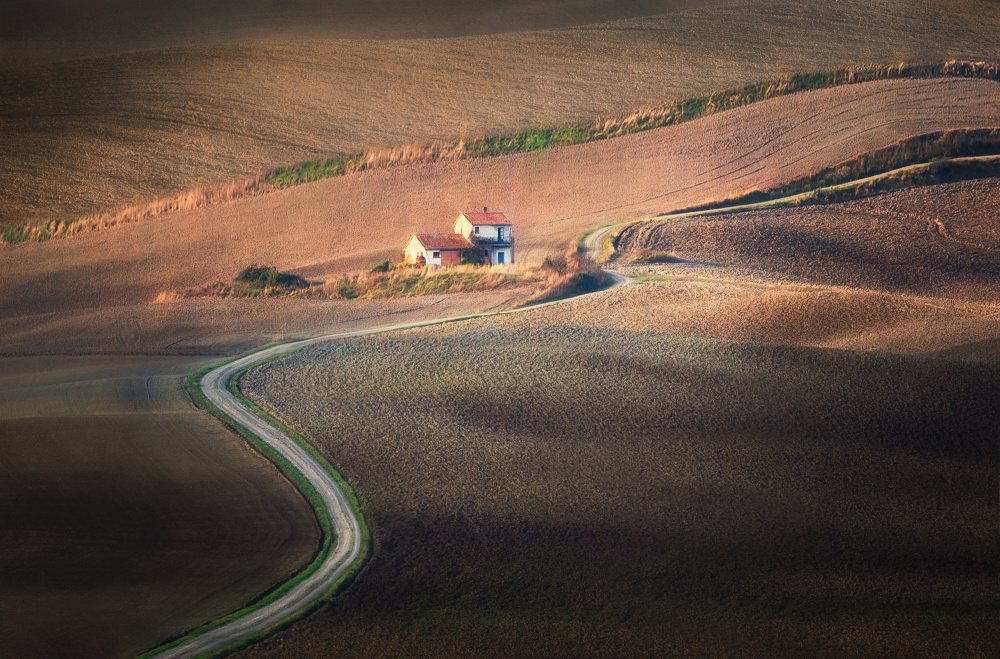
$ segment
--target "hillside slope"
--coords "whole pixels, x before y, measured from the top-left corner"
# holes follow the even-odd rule
[[[286,37],[293,27],[230,37],[208,34],[203,45],[198,27],[178,47],[11,68],[0,73],[0,226],[42,219],[63,219],[243,177],[274,166],[344,152],[514,132],[525,127],[596,118],[786,74],[866,63],[958,57],[995,58],[1000,50],[1000,14],[990,0],[967,0],[957,3],[848,0],[834,5],[796,0],[735,0],[684,7],[667,3],[663,14],[580,26],[496,34],[478,34],[472,19],[464,36],[395,39],[325,38],[321,29],[301,28],[308,39]],[[607,5],[587,3],[592,9],[579,13],[580,22],[603,15]],[[534,23],[522,17],[509,25],[523,29]],[[198,25],[208,33],[216,22],[207,19]],[[554,25],[574,25],[571,18],[562,17]]]
[[[868,83],[782,97],[688,123],[606,141],[511,156],[399,167],[330,179],[264,195],[44,243],[25,243],[5,248],[0,273],[3,315],[18,321],[3,326],[27,342],[33,328],[58,322],[63,333],[82,336],[94,331],[107,332],[135,314],[159,317],[170,309],[170,322],[187,328],[204,322],[204,312],[198,304],[149,305],[159,294],[228,279],[249,263],[265,261],[312,278],[395,258],[412,231],[445,230],[460,211],[485,205],[505,210],[515,224],[516,259],[529,260],[560,252],[585,229],[687,206],[755,187],[770,187],[915,134],[950,128],[1000,125],[1000,85],[982,80],[914,80]],[[135,334],[129,327],[120,327],[122,335]]]

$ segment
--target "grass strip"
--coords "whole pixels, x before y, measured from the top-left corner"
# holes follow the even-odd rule
[[[445,146],[412,147],[375,153],[365,153],[324,161],[311,161],[272,171],[265,179],[269,183],[281,186],[313,181],[354,171],[416,161],[429,162],[436,160],[462,157],[479,158],[529,152],[553,147],[586,143],[682,123],[727,110],[778,97],[800,92],[880,80],[947,77],[984,79],[1000,81],[1000,66],[995,63],[950,60],[931,63],[884,65],[795,75],[777,80],[759,82],[698,97],[612,119],[599,120],[589,125],[537,128],[510,136],[487,137]]]
[[[860,182],[820,189],[807,196],[797,200],[787,202],[787,205],[801,206],[806,205],[838,203],[886,193],[905,188],[922,187],[947,183],[996,177],[1000,177],[1000,158],[987,161],[974,161],[950,160],[927,163],[921,167],[890,173],[886,176]]]
[[[904,139],[894,144],[862,155],[816,173],[767,190],[757,190],[738,196],[681,209],[674,213],[693,212],[760,203],[842,185],[917,164],[930,163],[947,159],[978,157],[1000,154],[1000,129],[961,129],[935,132]],[[930,184],[917,181],[930,181],[934,183],[992,176],[990,167],[977,168],[972,166],[942,166],[934,170],[932,176],[919,179],[911,177],[906,185]]]
[[[793,93],[874,81],[913,78],[962,78],[1000,81],[1000,64],[993,62],[950,60],[931,63],[901,63],[796,75],[772,81],[760,82],[636,112],[626,116],[573,126],[536,128],[509,136],[486,137],[468,141],[419,147],[414,146],[344,155],[325,160],[314,160],[272,170],[263,176],[205,191],[193,191],[183,196],[69,220],[28,223],[6,228],[0,236],[0,244],[10,244],[32,240],[40,241],[118,225],[179,210],[195,208],[361,171],[414,163],[428,163],[443,160],[490,157],[592,142],[682,123],[720,112]]]
[[[188,378],[187,389],[196,405],[211,412],[242,437],[277,467],[300,492],[312,507],[323,534],[323,539],[311,562],[287,580],[234,612],[174,638],[141,655],[141,659],[155,656],[190,639],[243,617],[274,602],[315,572],[329,556],[336,544],[326,505],[313,486],[293,465],[266,442],[238,424],[209,401],[200,388],[200,382],[206,373],[240,357],[236,357],[198,370]],[[312,612],[326,601],[346,588],[360,572],[371,553],[371,535],[364,520],[360,504],[352,488],[315,448],[300,435],[285,426],[244,397],[238,390],[238,379],[250,369],[299,351],[293,350],[252,364],[234,374],[226,384],[228,390],[233,393],[242,404],[251,409],[266,421],[286,434],[311,455],[328,473],[341,489],[361,529],[361,546],[359,554],[338,579],[329,586],[322,597],[272,626],[205,655],[212,657],[221,656],[256,642],[288,626]],[[261,346],[255,352],[270,346]]]

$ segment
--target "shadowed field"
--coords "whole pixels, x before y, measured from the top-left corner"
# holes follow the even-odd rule
[[[357,489],[375,540],[374,559],[350,592],[297,626],[243,652],[241,656],[322,656],[334,648],[349,656],[697,654],[701,655],[988,655],[997,635],[995,474],[1000,423],[1000,307],[996,299],[995,179],[906,190],[843,204],[644,224],[624,233],[618,267],[641,282],[534,312],[315,347],[247,373],[240,386],[255,401],[313,440]],[[627,265],[631,249],[671,250],[674,263]],[[827,248],[799,262],[787,258],[824,238]],[[923,239],[929,217],[947,228]],[[764,240],[754,221],[771,227]]]
[[[257,392],[321,446],[359,488],[378,541],[375,561],[349,596],[256,652],[286,655],[541,652],[796,649],[829,650],[835,637],[857,652],[986,652],[998,603],[983,581],[997,550],[983,520],[995,519],[995,505],[982,497],[995,470],[995,374],[992,366],[818,350],[830,346],[993,356],[987,298],[968,296],[928,313],[925,295],[863,290],[807,292],[763,287],[753,315],[741,280],[707,284],[651,282],[544,315],[542,330],[501,320],[326,349],[269,369]],[[447,226],[461,209],[502,206],[516,224],[519,261],[560,252],[584,230],[791,180],[908,136],[951,128],[1000,126],[1000,85],[979,80],[909,80],[848,87],[783,98],[679,126],[601,143],[501,158],[406,167],[351,176],[64,240],[4,247],[0,263],[0,374],[0,629],[5,651],[20,656],[127,655],[237,607],[301,565],[314,547],[315,528],[302,502],[273,469],[185,399],[181,378],[201,361],[108,355],[222,355],[285,338],[511,306],[524,291],[380,301],[202,300],[156,302],[161,293],[227,281],[250,263],[265,262],[312,279],[394,258],[411,231]],[[343,152],[502,133],[598,117],[780,75],[872,62],[995,57],[999,24],[994,1],[842,3],[827,7],[798,2],[563,2],[542,10],[517,1],[489,7],[385,2],[345,17],[341,5],[186,3],[2,3],[0,22],[0,227],[38,218],[66,218],[254,174],[263,169]],[[744,321],[720,330],[705,305],[731,320],[742,303]],[[719,339],[797,343],[795,349],[754,346]],[[461,337],[467,329],[485,332],[486,349]],[[971,284],[944,265],[958,295]],[[946,235],[966,238],[956,223],[943,219]],[[957,339],[931,339],[962,323]],[[910,287],[913,275],[883,272]],[[919,342],[902,318],[923,329]]]
[[[546,13],[525,3],[473,7],[465,17],[456,4],[421,3],[431,19],[413,21],[397,4],[387,20],[408,26],[407,38],[377,38],[379,30],[371,15],[341,17],[333,4],[310,22],[308,4],[293,8],[265,6],[262,12],[229,11],[218,2],[170,21],[168,30],[149,29],[177,3],[150,10],[105,8],[106,29],[120,21],[130,25],[121,44],[100,43],[102,34],[71,18],[87,6],[67,8],[65,22],[12,28],[8,61],[28,63],[103,52],[98,58],[17,66],[0,72],[0,227],[33,220],[64,219],[244,177],[272,167],[346,152],[515,132],[522,128],[591,120],[782,75],[862,64],[963,57],[996,58],[1000,25],[995,1],[970,0],[944,5],[936,0],[822,3],[739,0],[730,2],[560,3]],[[84,33],[79,39],[51,37],[69,49],[61,57],[45,42],[47,30],[58,36],[65,29]],[[366,38],[344,38],[366,22],[374,26]],[[213,20],[218,13],[240,15],[234,20]],[[458,30],[432,28],[439,19]],[[23,2],[7,11],[24,13]]]
[[[214,419],[193,407],[182,388],[185,376],[204,362],[184,358],[0,358],[0,575],[0,631],[5,656],[131,657],[162,640],[222,615],[286,579],[313,555],[318,542],[318,525],[299,493],[267,462]]]
[[[475,653],[588,655],[689,652],[696,654],[881,654],[907,656],[988,653],[996,634],[997,599],[991,574],[999,552],[994,531],[997,411],[1000,400],[995,368],[921,358],[760,345],[580,326],[602,306],[587,302],[560,324],[542,313],[318,347],[251,372],[241,383],[252,398],[315,440],[357,489],[375,540],[375,556],[352,590],[329,607],[242,656],[324,656],[334,649],[348,656],[427,656]]]
[[[636,224],[623,233],[618,246],[626,253],[645,248],[676,253],[680,258],[756,269],[816,282],[867,288],[887,292],[906,292],[996,303],[1000,278],[1000,230],[996,220],[1000,207],[1000,178],[910,189],[852,202],[797,208],[784,208]]]

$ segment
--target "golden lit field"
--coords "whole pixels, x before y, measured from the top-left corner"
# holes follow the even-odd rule
[[[248,176],[272,167],[344,152],[513,132],[526,127],[593,119],[777,76],[874,62],[997,57],[1000,14],[991,0],[849,1],[834,4],[775,0],[735,0],[705,3],[651,2],[623,10],[622,3],[565,3],[543,13],[522,2],[484,11],[484,20],[452,13],[455,5],[426,2],[410,16],[390,13],[389,28],[364,30],[365,16],[343,16],[335,3],[310,22],[307,5],[277,14],[272,6],[250,19],[246,10],[215,4],[185,18],[127,7],[107,10],[100,30],[81,7],[61,9],[53,26],[37,25],[23,3],[13,3],[4,52],[8,67],[0,72],[0,226],[41,219],[62,219]],[[53,62],[102,53],[101,57]],[[26,20],[27,36],[18,28]]]
[[[906,292],[995,303],[1000,301],[1000,231],[996,219],[1000,210],[1000,179],[986,179],[911,189],[851,202],[796,208],[780,208],[733,214],[636,224],[623,233],[618,245],[624,253],[644,248],[675,252],[680,258],[762,270],[816,282],[854,286],[889,292]]]
[[[247,654],[272,656],[622,653],[987,654],[999,606],[989,574],[996,560],[997,297],[997,182],[983,181],[901,192],[837,206],[779,210],[637,229],[625,245],[675,251],[686,263],[620,267],[648,281],[530,313],[317,347],[250,373],[246,392],[317,444],[358,491],[376,542],[374,560],[344,597]],[[183,378],[206,362],[277,340],[514,307],[534,292],[526,287],[394,299],[174,298],[175,293],[225,282],[253,262],[317,280],[395,260],[412,231],[446,231],[459,212],[488,205],[513,220],[518,266],[564,252],[584,231],[784,183],[919,133],[1000,126],[1000,84],[955,78],[883,81],[802,93],[627,137],[502,157],[409,165],[358,173],[47,242],[0,246],[0,654],[19,656],[127,656],[234,609],[289,575],[315,550],[316,523],[301,497],[265,461],[186,397]],[[995,0],[812,3],[792,0],[483,2],[462,9],[439,0],[379,0],[354,13],[346,0],[126,3],[0,2],[0,229],[38,219],[65,219],[245,178],[273,167],[351,152],[484,136],[597,119],[777,76],[864,64],[998,56],[1000,17]]]
[[[3,315],[11,319],[0,327],[8,345],[46,341],[32,336],[123,336],[126,342],[142,345],[151,330],[173,322],[178,335],[167,325],[161,346],[198,334],[200,326],[220,323],[210,309],[237,319],[255,304],[199,306],[191,300],[160,305],[149,304],[163,293],[227,281],[252,262],[266,262],[312,279],[344,271],[363,270],[385,259],[395,260],[411,231],[446,230],[460,210],[486,205],[505,210],[515,224],[516,259],[540,261],[545,255],[560,253],[586,229],[698,203],[755,187],[771,187],[914,134],[949,128],[1000,125],[1000,85],[983,80],[911,80],[868,83],[786,96],[683,124],[606,141],[511,156],[408,166],[330,179],[193,211],[186,211],[115,228],[42,243],[23,243],[3,248],[0,276]],[[286,307],[308,314],[322,307]]]
[[[209,415],[193,407],[183,389],[184,378],[206,361],[188,358],[112,357],[0,358],[0,574],[0,633],[5,657],[131,657],[164,639],[218,617],[288,578],[316,549],[319,533],[315,518],[297,491],[266,461]]]

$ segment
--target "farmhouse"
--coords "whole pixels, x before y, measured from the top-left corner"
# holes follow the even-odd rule
[[[502,212],[489,212],[485,207],[482,212],[462,213],[454,225],[452,234],[414,234],[404,249],[404,259],[407,264],[422,264],[442,266],[456,265],[465,262],[495,264],[514,263],[512,225]]]

